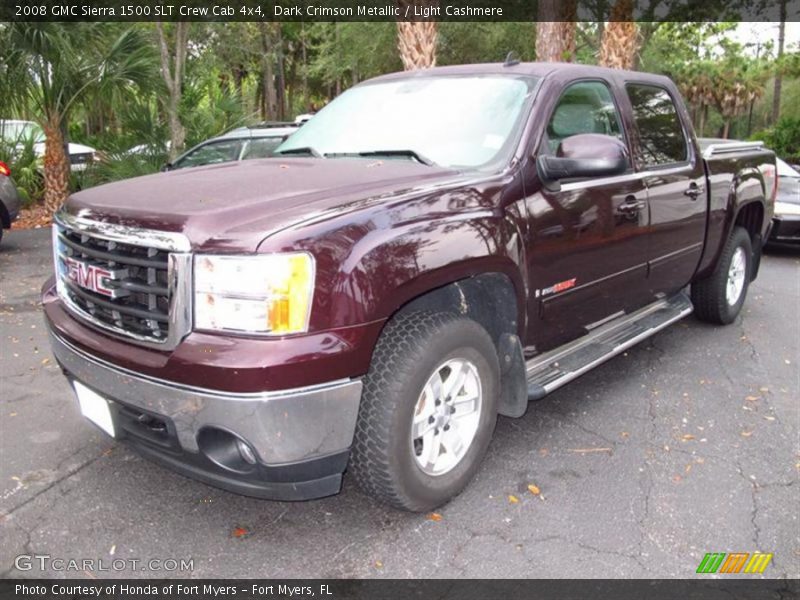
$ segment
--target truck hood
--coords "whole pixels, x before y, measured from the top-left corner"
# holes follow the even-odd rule
[[[184,233],[195,249],[214,249],[226,251],[255,251],[261,241],[271,233],[310,219],[318,220],[359,209],[369,203],[386,201],[398,195],[420,193],[459,180],[466,176],[456,171],[403,160],[284,158],[271,158],[184,169],[121,181],[85,190],[72,196],[66,206],[67,212],[77,216],[129,226]]]

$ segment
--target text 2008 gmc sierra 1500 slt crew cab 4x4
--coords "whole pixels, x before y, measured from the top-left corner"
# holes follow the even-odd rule
[[[499,416],[520,417],[535,400],[693,311],[704,321],[725,324],[735,320],[755,275],[771,220],[775,190],[775,155],[756,144],[714,144],[701,153],[675,84],[661,76],[575,65],[507,63],[439,68],[385,76],[360,84],[338,97],[278,148],[278,157],[152,175],[85,190],[71,197],[56,217],[53,233],[56,276],[44,285],[43,304],[55,356],[75,388],[82,413],[114,437],[125,438],[146,456],[187,475],[238,493],[274,499],[306,499],[338,493],[345,470],[370,494],[397,507],[421,511],[440,505],[462,490],[479,467]]]

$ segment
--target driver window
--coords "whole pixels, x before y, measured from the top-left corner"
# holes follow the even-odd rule
[[[547,128],[541,151],[548,155],[555,155],[562,140],[573,135],[592,133],[612,136],[624,142],[620,118],[609,89],[605,84],[598,81],[587,81],[573,84],[564,91],[554,111]]]

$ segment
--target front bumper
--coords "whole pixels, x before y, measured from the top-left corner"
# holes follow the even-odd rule
[[[336,494],[339,490],[354,432],[362,386],[361,381],[348,379],[296,389],[258,393],[233,393],[194,387],[158,379],[111,364],[80,349],[50,329],[50,340],[55,357],[69,378],[80,382],[111,401],[116,430],[147,457],[189,476],[240,494],[279,500],[301,500]],[[228,461],[227,449],[219,450],[220,442],[237,438],[250,445],[258,458],[256,465]]]
[[[792,215],[775,215],[773,219],[773,226],[768,239],[767,243],[773,245],[783,245],[800,246],[800,216]]]

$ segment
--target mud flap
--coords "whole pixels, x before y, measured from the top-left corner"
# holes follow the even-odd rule
[[[756,234],[753,239],[752,252],[752,266],[750,282],[755,280],[759,271],[764,245],[762,237],[760,234]]]
[[[499,414],[514,418],[524,416],[528,406],[528,395],[524,355],[522,346],[518,336],[511,334],[503,334],[500,338],[498,346],[498,355],[500,363],[501,377],[501,396],[498,409]]]

